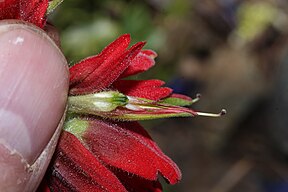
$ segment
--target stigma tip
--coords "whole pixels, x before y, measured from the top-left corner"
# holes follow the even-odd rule
[[[226,109],[222,109],[220,113],[221,116],[225,115],[227,113]]]
[[[202,95],[199,93],[197,95],[196,93],[196,98],[192,99],[192,103],[195,103],[199,101]]]

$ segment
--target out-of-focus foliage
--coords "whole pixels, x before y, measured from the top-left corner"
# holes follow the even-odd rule
[[[127,33],[131,34],[133,43],[145,40],[147,43],[146,48],[152,49],[158,52],[160,56],[160,60],[164,63],[168,61],[171,64],[175,62],[175,57],[179,44],[171,48],[168,37],[173,30],[177,30],[177,26],[179,25],[179,21],[187,19],[191,12],[191,6],[193,3],[189,0],[170,1],[168,0],[148,0],[144,1],[128,0],[106,0],[108,1],[94,0],[85,1],[77,0],[65,0],[50,17],[54,25],[61,31],[62,49],[71,65],[80,59],[90,55],[93,55],[101,50],[109,43],[122,34]],[[150,73],[150,77],[156,74],[159,78],[168,80],[174,69],[173,67],[166,67],[165,64],[159,64]],[[178,31],[173,38],[177,39]],[[175,43],[171,40],[171,47]],[[184,43],[183,37],[180,41]]]
[[[252,40],[257,36],[261,34],[273,21],[277,20],[278,14],[278,9],[265,2],[260,2],[252,4],[248,2],[249,3],[244,3],[238,11],[238,18],[239,22],[236,30],[238,34],[242,38],[243,38],[248,41]]]
[[[153,20],[153,10],[150,9],[147,3],[141,1],[137,2],[133,1],[131,2],[112,0],[108,1],[94,0],[88,1],[74,0],[64,1],[64,2],[52,17],[53,23],[61,30],[63,51],[64,51],[70,60],[74,61],[89,55],[95,54],[97,52],[114,39],[120,34],[127,33],[131,34],[134,42],[145,39],[150,42],[148,46],[155,49],[160,47],[165,39],[165,35],[159,26],[156,25]],[[58,18],[54,20],[53,18]]]

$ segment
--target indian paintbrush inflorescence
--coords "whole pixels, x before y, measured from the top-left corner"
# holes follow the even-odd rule
[[[158,178],[160,174],[169,184],[176,184],[181,178],[181,172],[175,163],[165,155],[137,120],[145,120],[170,117],[190,117],[200,115],[220,117],[225,111],[218,114],[200,113],[184,107],[198,101],[199,97],[194,100],[184,95],[174,94],[172,89],[163,86],[164,82],[156,79],[150,80],[128,80],[124,78],[146,71],[154,65],[157,54],[151,50],[142,50],[146,42],[139,42],[129,48],[130,40],[130,35],[126,34],[121,36],[109,45],[99,54],[82,60],[70,68],[70,84],[67,117],[65,125],[52,161],[45,176],[43,184],[39,190],[54,191],[97,191],[104,192],[146,191],[161,192],[162,188]],[[0,19],[19,19],[33,24],[41,28],[45,26],[47,14],[51,12],[60,1],[36,0],[6,0],[0,3]]]

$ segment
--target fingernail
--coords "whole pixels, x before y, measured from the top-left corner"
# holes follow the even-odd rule
[[[10,149],[16,150],[29,163],[33,163],[47,144],[54,132],[64,112],[65,108],[68,90],[68,70],[67,63],[61,52],[51,39],[42,31],[30,26],[22,24],[9,24],[0,22],[0,115],[0,140]]]

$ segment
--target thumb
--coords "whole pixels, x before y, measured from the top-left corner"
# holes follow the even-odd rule
[[[43,175],[53,152],[57,138],[59,134],[54,134],[64,113],[68,90],[68,69],[66,60],[59,49],[54,43],[43,31],[32,26],[14,21],[2,21],[0,24],[0,122],[0,191],[30,191],[37,186]],[[55,141],[50,141],[53,135]],[[59,128],[57,133],[62,129]]]

